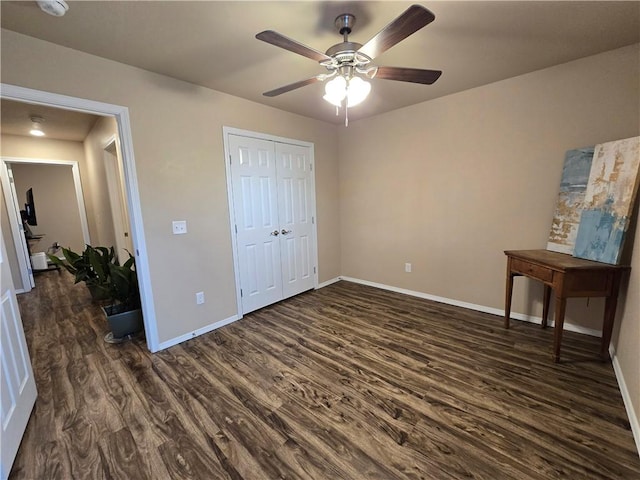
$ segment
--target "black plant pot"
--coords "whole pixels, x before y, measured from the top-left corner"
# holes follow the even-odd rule
[[[144,328],[142,313],[141,308],[122,312],[118,312],[118,306],[105,306],[103,308],[111,329],[111,333],[108,337],[113,339],[113,343],[117,343],[127,337],[141,332]],[[106,336],[104,340],[110,341]]]

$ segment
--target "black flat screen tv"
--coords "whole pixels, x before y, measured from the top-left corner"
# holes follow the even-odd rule
[[[37,222],[36,213],[33,194],[32,188],[29,188],[26,193],[25,214],[25,219],[28,224],[32,226],[37,226]]]

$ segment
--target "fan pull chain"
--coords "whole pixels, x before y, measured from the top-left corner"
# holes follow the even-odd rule
[[[340,107],[336,106],[336,116],[339,116],[339,108]]]
[[[345,127],[348,127],[348,107],[345,107]]]

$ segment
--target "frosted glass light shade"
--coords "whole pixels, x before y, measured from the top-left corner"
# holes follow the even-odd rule
[[[359,77],[354,77],[350,79],[349,84],[347,90],[347,107],[355,106],[359,104],[366,99],[371,90],[371,86],[370,83],[363,80]]]
[[[325,94],[323,98],[328,102],[335,106],[340,107],[343,101],[347,94],[347,83],[345,78],[341,76],[337,76],[327,83],[325,87]]]
[[[45,134],[42,130],[39,124],[38,124],[34,122],[32,128],[29,132],[31,135],[40,137],[45,136]]]

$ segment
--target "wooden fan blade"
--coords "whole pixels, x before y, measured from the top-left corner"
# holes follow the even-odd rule
[[[279,95],[293,90],[299,88],[315,83],[321,80],[317,77],[313,77],[308,79],[296,82],[273,90],[263,93],[264,96],[270,97],[274,97]]]
[[[300,43],[283,35],[271,30],[267,30],[257,34],[256,38],[265,42],[279,47],[320,62],[332,59],[325,54]]]
[[[413,5],[385,27],[357,51],[373,59],[417,31],[433,21],[436,17],[431,11],[420,5]]]
[[[443,71],[396,67],[386,67],[382,66],[379,67],[374,77],[383,79],[425,84],[433,84],[441,75]]]

